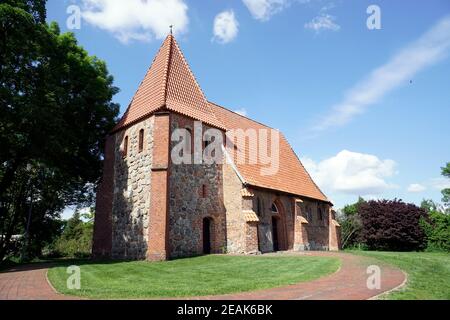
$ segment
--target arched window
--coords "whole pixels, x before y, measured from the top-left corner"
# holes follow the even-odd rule
[[[126,157],[127,157],[128,153],[128,136],[125,136],[123,146],[123,156]]]
[[[273,203],[271,207],[271,208],[272,213],[276,213],[275,214],[279,213],[279,211],[275,203]]]
[[[322,208],[318,208],[318,212],[319,220],[323,220],[323,213]]]
[[[193,137],[192,130],[189,128],[185,128],[186,130],[186,135],[184,138],[185,144],[185,148],[184,148],[188,154],[192,154],[192,147]]]
[[[139,132],[139,152],[140,154],[143,150],[144,142],[144,129],[141,129]]]

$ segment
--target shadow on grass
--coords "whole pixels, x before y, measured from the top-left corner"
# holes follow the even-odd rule
[[[45,269],[56,267],[68,267],[74,265],[78,266],[89,265],[109,265],[121,263],[126,262],[131,262],[136,260],[97,260],[86,258],[82,259],[72,258],[57,258],[53,259],[46,259],[42,260],[23,263],[19,263],[12,261],[8,260],[3,262],[0,266],[0,273],[11,273],[16,272],[36,270]]]

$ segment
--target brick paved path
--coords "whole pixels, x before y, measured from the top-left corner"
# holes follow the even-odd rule
[[[334,274],[315,280],[288,286],[251,292],[218,296],[198,297],[193,299],[225,299],[229,300],[244,299],[259,299],[263,300],[278,299],[292,299],[296,300],[311,299],[323,300],[328,299],[368,299],[386,291],[391,290],[403,284],[406,279],[405,274],[397,268],[381,264],[377,264],[381,267],[381,289],[375,290],[369,290],[366,285],[368,275],[366,271],[368,266],[374,264],[374,260],[363,257],[344,253],[316,252],[312,253],[276,253],[283,255],[306,255],[339,257],[342,261],[341,268]],[[10,299],[33,300],[52,300],[75,299],[77,298],[57,294],[47,281],[46,275],[49,265],[42,264],[17,267],[0,273],[0,300]]]
[[[277,253],[277,254],[292,255],[306,255],[336,257],[340,258],[342,262],[341,267],[336,273],[311,281],[283,287],[236,294],[230,294],[218,296],[200,297],[194,299],[209,299],[213,300],[217,299],[234,300],[364,300],[373,298],[380,294],[401,286],[406,283],[406,274],[399,269],[382,263],[377,260],[345,253],[327,252],[289,253]],[[367,267],[371,265],[378,265],[381,270],[381,288],[373,290],[367,289],[367,280],[370,274],[367,274]]]
[[[48,264],[35,264],[31,265],[21,266],[0,272],[0,300],[60,300],[73,299],[73,297],[67,297],[61,294],[56,293],[47,281],[46,273],[50,265]]]

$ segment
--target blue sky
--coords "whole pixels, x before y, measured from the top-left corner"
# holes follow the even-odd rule
[[[191,67],[208,99],[231,109],[244,112],[250,117],[282,131],[319,185],[334,202],[337,208],[356,200],[359,194],[368,198],[400,198],[406,201],[418,203],[425,197],[440,201],[440,189],[450,184],[440,176],[440,167],[450,160],[450,126],[450,2],[446,0],[414,1],[392,0],[387,1],[268,0],[217,0],[203,1],[183,0],[149,1],[81,0],[72,1],[48,0],[48,21],[57,21],[63,31],[67,31],[67,8],[73,4],[78,5],[82,13],[81,28],[72,30],[89,53],[105,60],[121,91],[115,98],[124,111],[136,90],[169,28],[173,23],[176,37]],[[369,30],[366,24],[368,5],[376,4],[381,10],[381,29]]]

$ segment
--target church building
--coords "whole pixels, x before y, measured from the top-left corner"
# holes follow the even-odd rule
[[[255,254],[291,250],[338,250],[340,230],[331,203],[314,182],[282,133],[267,126],[207,100],[185,59],[173,35],[169,35],[163,43],[121,120],[106,139],[103,175],[97,193],[93,248],[94,257],[100,258],[150,260],[154,261],[212,253],[231,254]],[[220,140],[224,146],[213,152],[215,156],[219,154],[222,161],[206,161],[201,153]],[[174,156],[190,157],[195,157],[200,153],[200,161],[180,162]],[[177,134],[180,129],[188,133],[181,138]],[[230,136],[230,132],[245,134],[241,140],[238,135]],[[270,149],[272,152],[258,152],[258,148]],[[209,132],[217,134],[221,137],[210,138]],[[180,152],[173,152],[182,143],[183,147]],[[263,159],[255,159],[261,154],[267,154]],[[275,165],[263,160],[277,161]]]

